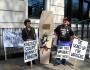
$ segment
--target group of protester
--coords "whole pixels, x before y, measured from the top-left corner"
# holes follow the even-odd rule
[[[74,33],[71,28],[70,25],[69,19],[66,17],[63,19],[63,24],[62,24],[58,26],[54,29],[54,32],[57,37],[57,47],[60,46],[61,43],[66,42],[71,42],[74,37],[75,37]],[[30,19],[26,19],[24,22],[25,27],[22,31],[22,38],[24,41],[35,40],[36,38],[35,30],[31,25],[31,20]],[[54,65],[61,64],[66,65],[66,59],[64,59],[56,58],[55,61]],[[32,62],[35,63],[35,60]],[[26,63],[28,64],[31,62]],[[70,44],[71,46],[71,43]]]

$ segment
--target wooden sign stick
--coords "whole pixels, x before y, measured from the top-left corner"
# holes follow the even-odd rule
[[[30,61],[30,68],[32,68],[32,61]]]
[[[75,59],[74,68],[74,70],[77,70],[77,67],[78,61],[79,60]]]

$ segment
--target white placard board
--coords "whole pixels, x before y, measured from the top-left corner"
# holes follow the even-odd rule
[[[4,47],[23,47],[23,41],[21,37],[21,29],[19,28],[12,29],[8,28],[7,29],[3,29],[3,41]]]
[[[33,60],[38,59],[38,50],[37,41],[35,40],[31,40],[33,41],[25,41],[24,44],[24,61],[25,63]]]
[[[89,42],[78,39],[74,39],[72,45],[70,55],[70,57],[81,60],[84,60],[85,58],[85,54],[87,49],[88,43]]]
[[[56,58],[65,59],[69,59],[70,51],[70,46],[58,46]]]

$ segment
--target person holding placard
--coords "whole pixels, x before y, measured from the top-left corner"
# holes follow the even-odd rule
[[[31,20],[27,19],[24,21],[25,28],[23,28],[22,33],[22,37],[23,41],[25,41],[36,40],[36,37],[35,30],[31,25]],[[30,62],[27,62],[28,65],[30,65]],[[34,65],[35,64],[35,60],[33,60]]]
[[[60,25],[55,28],[54,32],[57,37],[57,46],[58,48],[61,44],[62,43],[67,43],[68,42],[71,46],[71,41],[70,43],[71,39],[72,37],[73,39],[74,33],[71,28],[70,25],[69,19],[66,17],[63,19],[63,24]],[[55,61],[54,65],[55,63],[55,65],[63,63],[61,64],[66,65],[66,59],[64,59],[60,60],[60,58],[56,58]]]

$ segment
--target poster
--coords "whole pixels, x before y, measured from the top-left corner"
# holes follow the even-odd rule
[[[69,59],[70,51],[70,46],[59,46],[57,50],[57,53],[56,58],[65,59]]]
[[[3,29],[3,41],[4,47],[23,47],[23,41],[21,37],[22,37],[21,34],[21,29],[19,28],[12,28],[14,29],[10,28],[6,28],[8,29]]]
[[[22,34],[21,28],[5,28],[7,29],[3,29],[3,41],[4,47],[23,47],[23,43],[22,36],[21,32]],[[36,37],[37,42],[38,40],[38,29],[35,29]]]
[[[35,40],[31,40],[33,41],[28,41],[24,42],[24,61],[25,63],[33,60],[38,59],[38,50],[37,41]]]
[[[84,60],[85,58],[86,51],[87,49],[88,43],[89,42],[78,39],[74,39],[72,45],[71,52],[70,53],[70,57],[81,60]]]

